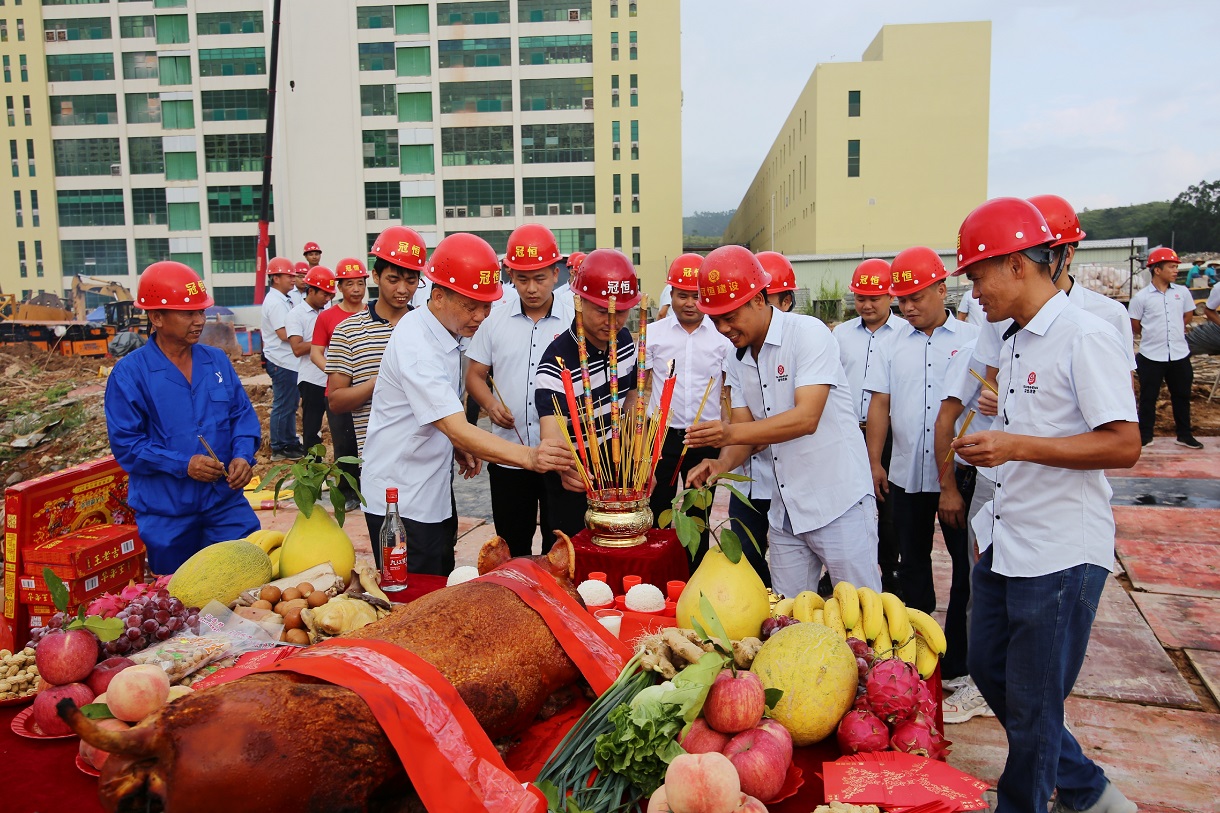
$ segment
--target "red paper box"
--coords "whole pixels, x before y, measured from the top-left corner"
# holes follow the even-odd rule
[[[43,568],[48,567],[62,579],[78,579],[106,571],[117,563],[143,554],[144,548],[135,525],[98,525],[55,539],[45,541],[21,550],[23,575],[41,577]]]
[[[143,574],[144,558],[142,552],[123,560],[114,561],[101,571],[73,579],[64,579],[63,584],[69,590],[69,604],[79,604],[88,602],[104,593],[120,589],[133,579],[141,579]],[[31,605],[47,605],[52,603],[50,591],[42,576],[21,575],[19,596],[20,602]]]

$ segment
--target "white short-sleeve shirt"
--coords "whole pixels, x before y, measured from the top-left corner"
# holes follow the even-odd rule
[[[966,316],[967,323],[977,326],[980,326],[987,321],[987,317],[978,300],[974,298],[971,291],[967,290],[963,294],[958,306],[957,313]]]
[[[308,342],[312,339],[315,323],[322,309],[315,309],[303,301],[289,312],[286,323],[286,334],[290,337],[299,336]],[[298,383],[302,381],[323,387],[327,386],[327,376],[312,360],[308,352],[304,355],[296,357]],[[288,346],[291,350],[291,341]]]
[[[802,386],[830,385],[830,391],[816,432],[770,446],[774,475],[769,522],[778,528],[787,514],[794,534],[815,530],[831,523],[873,490],[867,453],[835,339],[824,323],[814,317],[771,309],[771,324],[756,361],[749,349],[732,353],[727,374],[734,408],[748,407],[756,421],[774,416],[795,407],[795,391]]]
[[[935,423],[942,397],[942,389],[949,361],[967,343],[977,338],[980,328],[950,317],[930,335],[908,325],[882,344],[879,360],[870,367],[864,383],[865,390],[890,394],[889,414],[893,441],[889,480],[907,492],[939,492],[938,465],[935,453]]]
[[[1185,337],[1184,314],[1194,312],[1195,306],[1191,290],[1173,283],[1163,293],[1151,283],[1135,293],[1129,304],[1128,312],[1131,319],[1139,321],[1141,325],[1141,338],[1139,354],[1152,361],[1165,362],[1186,358],[1190,353]]]
[[[1206,308],[1213,310],[1220,310],[1220,283],[1218,283],[1212,287],[1206,302]]]
[[[444,417],[465,412],[459,397],[461,381],[461,348],[458,340],[442,326],[427,306],[407,313],[396,324],[386,347],[374,391],[365,443],[360,489],[368,502],[364,512],[382,516],[386,511],[385,494],[387,487],[398,487],[400,515],[422,522],[441,522],[452,516],[452,485],[453,443],[433,424]]]
[[[649,408],[650,414],[658,411],[670,359],[675,362],[674,373],[676,380],[671,403],[670,428],[684,429],[692,425],[710,378],[714,380],[699,421],[719,420],[721,416],[720,396],[723,376],[729,355],[735,351],[730,341],[716,330],[710,318],[706,316],[693,332],[688,332],[677,319],[677,315],[672,310],[665,318],[649,325],[646,334],[646,367],[653,372]]]
[[[894,335],[908,324],[902,317],[890,314],[888,320],[874,331],[868,329],[861,318],[857,317],[842,323],[834,328],[833,333],[840,347],[840,359],[845,369],[853,401],[857,405],[860,422],[866,421],[872,394],[863,388],[867,371],[872,362],[879,357],[881,343]]]
[[[1068,293],[1068,298],[1071,303],[1099,317],[1114,328],[1126,352],[1131,370],[1136,369],[1133,334],[1130,314],[1122,304],[1073,280],[1072,286]]]
[[[985,378],[986,374],[986,366],[974,356],[977,339],[966,343],[951,358],[946,369],[942,391],[942,401],[953,397],[962,404],[963,410],[955,423],[955,434],[960,431],[970,411],[975,409],[976,413],[971,422],[967,432],[972,433],[988,429],[994,420],[977,412],[978,401],[982,388],[978,380],[971,374],[971,370]],[[978,474],[994,482],[994,474],[991,468],[977,467]],[[970,465],[958,455],[955,459],[958,464]]]
[[[1074,306],[1061,291],[1048,301],[1030,322],[1004,343],[999,375],[999,412],[995,430],[1042,437],[1072,437],[1116,421],[1136,423],[1137,415],[1125,354],[1113,330],[1099,318]],[[980,551],[994,544],[993,571],[1011,577],[1041,576],[1086,563],[1112,569],[1114,552],[1114,520],[1110,502],[1112,492],[1102,470],[1073,470],[1014,460],[997,467],[995,498],[983,506],[973,521]]]
[[[297,359],[288,343],[280,339],[275,331],[286,327],[288,315],[294,305],[287,294],[272,288],[267,291],[262,305],[261,318],[261,328],[264,356],[276,366],[292,370],[297,370]]]

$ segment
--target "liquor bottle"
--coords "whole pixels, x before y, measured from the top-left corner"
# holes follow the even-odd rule
[[[398,513],[398,489],[389,487],[386,492],[386,514],[378,539],[382,552],[381,589],[386,592],[396,592],[407,589],[407,555],[405,527]]]

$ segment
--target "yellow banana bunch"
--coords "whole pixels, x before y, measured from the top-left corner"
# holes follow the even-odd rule
[[[916,652],[915,644],[913,639],[914,631],[910,621],[907,608],[897,596],[888,592],[882,592],[881,599],[887,623],[889,635],[896,650],[896,655],[906,662],[914,663]]]
[[[914,663],[921,677],[926,679],[934,672],[939,661],[939,657],[929,646],[923,637],[917,635],[915,638],[916,654]]]
[[[274,550],[281,546],[285,537],[285,533],[280,531],[264,529],[255,532],[246,537],[246,541],[259,547],[266,553],[270,554]]]
[[[774,607],[773,613],[774,617],[793,616],[793,607],[795,603],[795,599],[791,598],[784,598],[777,602]]]
[[[272,574],[271,579],[274,580],[281,578],[280,567],[280,562],[282,551],[282,547],[277,547],[269,553],[272,566]]]
[[[893,649],[893,644],[886,626],[883,623],[878,633],[875,637],[872,644],[876,658],[890,658],[895,656]]]
[[[866,587],[861,587],[857,589],[857,594],[861,617],[860,624],[866,640],[871,641],[875,640],[885,625],[883,606],[879,594],[870,588]]]
[[[908,618],[914,630],[920,634],[931,651],[937,655],[943,655],[947,649],[947,640],[943,631],[935,619],[926,613],[913,608],[907,608]]]
[[[824,625],[839,635],[840,638],[846,640],[846,631],[837,599],[831,598],[825,602],[823,607]]]
[[[815,609],[812,613],[810,621],[818,624],[825,625],[824,613],[824,609]]]
[[[862,642],[866,642],[862,628],[858,626],[855,627],[847,628],[846,633],[846,639],[856,639]]]
[[[815,591],[803,591],[795,597],[792,612],[793,617],[802,622],[811,621],[813,611],[824,608],[824,601]]]
[[[844,626],[849,629],[857,627],[860,621],[861,609],[859,601],[857,588],[849,582],[841,581],[834,586],[833,594],[838,603]]]

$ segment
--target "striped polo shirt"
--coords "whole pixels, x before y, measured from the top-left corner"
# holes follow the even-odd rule
[[[568,330],[558,336],[548,347],[538,365],[535,381],[535,404],[540,418],[555,415],[554,398],[558,399],[561,414],[570,420],[562,377],[557,357],[561,357],[566,368],[571,370],[575,394],[582,405],[584,400],[582,379],[574,323]],[[600,351],[590,342],[586,342],[589,363],[590,381],[599,438],[604,439],[610,435],[609,417],[611,406],[608,361],[608,352]],[[637,385],[637,368],[636,347],[629,331],[624,327],[617,336],[618,376],[618,392],[620,407],[624,404],[627,396]]]
[[[375,312],[375,301],[369,303],[365,310],[342,321],[335,327],[327,351],[326,374],[339,373],[350,377],[352,386],[360,385],[378,374],[383,356],[394,326]],[[371,409],[371,400],[351,412],[357,438],[359,454],[363,455],[363,447]]]

